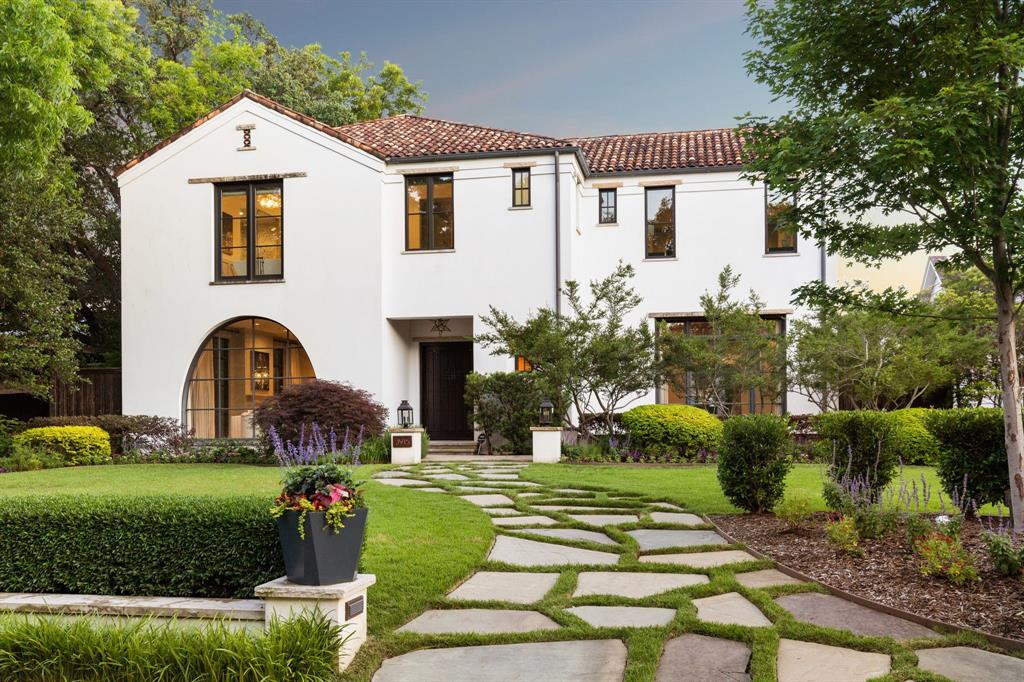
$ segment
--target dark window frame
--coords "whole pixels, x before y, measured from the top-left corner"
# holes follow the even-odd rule
[[[436,173],[434,174],[426,174],[406,175],[404,183],[403,203],[404,225],[404,237],[405,251],[409,252],[428,251],[455,251],[454,222],[455,208],[454,173]],[[427,179],[427,205],[428,209],[424,214],[427,220],[427,237],[428,245],[417,248],[409,248],[409,218],[408,195],[409,181],[416,179]],[[434,220],[433,201],[434,183],[436,179],[442,177],[451,177],[452,195],[451,226],[452,234],[450,247],[438,248],[434,246]]]
[[[769,246],[769,241],[773,231],[769,225],[769,207],[771,203],[769,197],[769,188],[765,184],[764,199],[764,252],[766,255],[777,254],[794,254],[798,253],[799,243],[799,234],[793,233],[793,247],[773,247]],[[792,206],[796,207],[796,193],[789,197]]]
[[[258,181],[223,183],[214,184],[215,199],[214,204],[214,247],[215,273],[214,282],[240,282],[284,280],[284,254],[284,193],[282,180],[263,180]],[[265,275],[255,275],[257,258],[255,197],[259,189],[274,188],[280,190],[281,204],[281,229],[280,246],[281,262],[280,273]],[[223,191],[246,190],[246,275],[223,275],[222,270],[221,222],[222,216],[221,206]]]
[[[598,201],[598,224],[617,224],[617,188],[599,188]],[[612,197],[611,206],[611,220],[604,219],[602,199],[607,193]]]
[[[651,186],[645,187],[644,198],[645,210],[644,233],[644,243],[645,259],[656,260],[675,259],[678,253],[677,242],[676,186],[674,185],[665,185],[661,186]],[[648,198],[649,192],[669,189],[672,202],[672,253],[663,255],[651,255],[648,249],[648,230],[650,219],[648,212],[649,205]]]
[[[512,208],[526,208],[532,206],[532,179],[530,167],[517,167],[511,169],[512,187]],[[518,188],[520,192],[525,192],[526,199],[526,203],[517,203],[516,198],[516,194],[517,190],[516,183],[517,174],[525,174],[526,181],[525,188]]]

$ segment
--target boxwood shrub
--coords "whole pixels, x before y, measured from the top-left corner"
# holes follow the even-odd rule
[[[792,466],[791,452],[793,448],[788,418],[764,414],[732,417],[724,422],[724,431],[718,459],[717,476],[726,497],[735,505],[749,512],[770,512],[782,498],[785,491],[785,479]]]
[[[67,465],[100,464],[109,462],[111,458],[111,449],[109,433],[96,426],[48,426],[28,429],[16,435],[13,440],[15,446],[41,449],[60,454]]]
[[[723,431],[722,423],[717,417],[698,407],[675,404],[638,406],[622,414],[622,423],[629,436],[631,447],[661,453],[677,455],[685,459],[695,459],[701,450],[716,451],[720,444]]]
[[[274,521],[269,513],[269,502],[265,497],[245,496],[223,498],[176,496],[82,496],[42,498],[12,497],[0,501],[0,592],[40,592],[228,598],[251,598],[254,586],[281,576],[284,568]]]
[[[934,465],[938,463],[940,448],[939,441],[929,431],[926,424],[929,414],[935,410],[923,408],[909,408],[891,412],[895,421],[893,436],[893,446],[901,462],[905,464],[916,465]]]
[[[952,496],[954,492],[962,498],[966,476],[967,497],[979,505],[1002,502],[1009,486],[1007,459],[1005,447],[1003,413],[1000,408],[966,408],[929,411],[927,419],[928,429],[940,444],[941,449],[937,471],[945,491]]]
[[[824,495],[826,503],[832,508],[838,508],[841,502],[837,486],[856,488],[856,493],[874,500],[893,478],[900,462],[895,445],[898,420],[893,413],[867,410],[851,410],[825,413],[816,417],[815,422],[821,439],[817,445],[827,453],[829,463],[827,471],[831,482],[825,485]]]

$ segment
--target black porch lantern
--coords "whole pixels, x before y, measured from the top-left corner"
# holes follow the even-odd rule
[[[548,426],[552,425],[554,417],[554,405],[550,399],[546,398],[540,403],[539,412],[539,423],[543,426]]]
[[[398,426],[405,428],[412,426],[413,422],[413,409],[407,400],[403,400],[397,409]]]

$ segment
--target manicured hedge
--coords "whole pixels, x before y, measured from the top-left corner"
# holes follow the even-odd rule
[[[189,440],[184,434],[178,420],[173,418],[143,415],[115,415],[40,417],[29,420],[28,427],[61,426],[96,426],[109,433],[111,449],[114,455],[134,452],[147,453],[156,451],[179,454],[189,447]]]
[[[793,448],[788,420],[784,417],[764,414],[731,417],[724,424],[724,433],[718,461],[717,476],[726,497],[735,505],[747,511],[760,513],[771,511],[782,498],[785,490],[785,479],[792,466],[791,452]]]
[[[629,435],[631,447],[658,453],[677,454],[686,459],[695,459],[701,450],[716,451],[721,441],[723,430],[722,423],[717,417],[698,407],[675,404],[638,406],[622,414],[622,423]]]
[[[829,462],[828,474],[831,481],[842,485],[851,484],[858,489],[859,493],[874,498],[884,489],[892,479],[899,464],[899,458],[895,446],[898,421],[892,413],[866,410],[851,410],[826,413],[817,416],[815,421],[821,440],[818,446],[825,451]],[[833,508],[837,508],[836,487],[826,484],[824,492],[826,502]]]
[[[97,426],[49,426],[28,429],[16,435],[13,440],[15,446],[41,449],[60,454],[67,465],[100,464],[109,462],[111,458],[111,448],[109,434]]]
[[[922,408],[909,408],[895,411],[891,413],[896,422],[893,434],[893,446],[896,453],[902,463],[912,465],[934,465],[938,462],[940,449],[939,441],[930,433],[926,424],[929,414],[937,410]]]
[[[980,506],[984,504],[1002,502],[1009,487],[1007,458],[1005,447],[1003,413],[1000,408],[968,408],[964,409],[933,410],[928,414],[926,422],[929,430],[942,446],[938,466],[938,474],[946,493],[962,496],[966,477],[967,496]]]
[[[275,523],[269,512],[269,502],[265,497],[109,496],[82,496],[35,498],[13,497],[0,501],[0,592],[46,592],[121,595],[200,596],[218,598],[251,598],[254,586],[281,576],[283,567]]]

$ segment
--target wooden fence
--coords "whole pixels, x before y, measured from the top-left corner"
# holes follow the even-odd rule
[[[49,406],[49,416],[90,416],[104,414],[122,414],[121,368],[94,368],[79,370],[82,382],[76,385],[70,385],[64,382],[56,382],[53,388]]]

